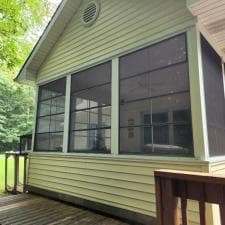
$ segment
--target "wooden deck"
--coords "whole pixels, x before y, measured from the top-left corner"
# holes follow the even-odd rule
[[[118,220],[105,216],[80,208],[76,207],[60,202],[52,200],[42,197],[29,194],[22,194],[18,195],[12,195],[0,198],[0,225],[64,225],[127,225],[129,224]]]

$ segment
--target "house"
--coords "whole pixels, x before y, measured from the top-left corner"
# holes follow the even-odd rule
[[[225,0],[215,0],[85,0],[63,0],[48,26],[16,78],[17,82],[35,82],[38,91],[36,116],[32,151],[30,155],[28,181],[30,191],[66,201],[135,221],[150,224],[154,222],[156,214],[155,203],[155,190],[153,173],[155,169],[169,169],[218,173],[223,173],[225,169],[225,111],[224,88],[225,32]],[[189,224],[198,224],[198,206],[192,201],[189,206]],[[216,206],[207,206],[209,224],[216,224],[218,213]]]

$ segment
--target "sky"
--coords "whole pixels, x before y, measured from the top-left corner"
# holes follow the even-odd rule
[[[49,2],[56,5],[56,6],[62,1],[60,0],[49,0]]]
[[[50,0],[48,1],[54,3],[58,4],[62,1],[60,0]]]
[[[48,1],[50,4],[50,11],[51,13],[49,18],[47,18],[46,23],[44,26],[37,30],[35,30],[35,32],[37,35],[37,37],[40,37],[42,35],[45,28],[48,23],[48,22],[51,18],[53,14],[57,8],[59,4],[60,4],[62,0],[48,0]],[[30,35],[32,38],[32,34],[28,34],[28,38]]]

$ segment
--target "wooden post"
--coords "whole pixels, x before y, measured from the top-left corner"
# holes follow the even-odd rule
[[[163,216],[162,201],[162,194],[160,178],[156,176],[155,177],[155,183],[156,199],[156,207],[157,221],[157,225],[163,225],[162,220]]]
[[[19,177],[18,178],[19,166],[19,160],[18,162],[19,156],[15,155],[14,156],[14,182],[13,193],[16,194],[17,192],[18,179]]]
[[[178,210],[178,200],[174,195],[173,183],[171,179],[168,179],[166,178],[161,180],[161,184],[163,188],[162,196],[163,210],[163,225],[169,225],[167,224],[175,225],[179,225]]]
[[[205,202],[203,201],[199,201],[199,208],[200,220],[200,224],[202,225],[206,225],[206,216],[205,211],[206,213],[205,206]]]
[[[26,178],[27,174],[27,158],[28,158],[26,154],[24,157],[24,170],[23,185],[23,193],[27,192],[26,191],[26,180],[27,176]]]
[[[181,205],[182,219],[182,225],[187,225],[187,199],[183,197],[181,199]]]
[[[5,154],[5,192],[9,191],[8,190],[7,187],[8,173],[8,156],[9,155]]]
[[[220,209],[220,213],[221,225],[225,225],[225,205],[223,204],[221,204],[219,205]]]
[[[156,192],[157,212],[157,225],[169,225],[167,224],[174,225],[179,225],[178,206],[178,199],[174,195],[173,184],[172,180],[164,178],[160,178],[156,176],[155,178]]]

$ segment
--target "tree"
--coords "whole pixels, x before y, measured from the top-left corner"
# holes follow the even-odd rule
[[[10,76],[6,73],[1,76],[0,83],[0,151],[13,150],[17,149],[18,140],[18,136],[32,132],[32,128],[34,107],[35,92],[34,88],[24,85],[18,84],[12,81]]]
[[[20,66],[30,51],[38,32],[43,26],[46,22],[49,15],[49,5],[47,0],[0,0],[0,66],[5,65],[10,69]]]
[[[34,114],[35,88],[15,83],[13,79],[19,71],[19,69],[31,50],[32,47],[47,23],[54,9],[50,7],[48,0],[0,0],[0,151],[16,150],[18,146],[18,136],[32,132],[33,116]]]

